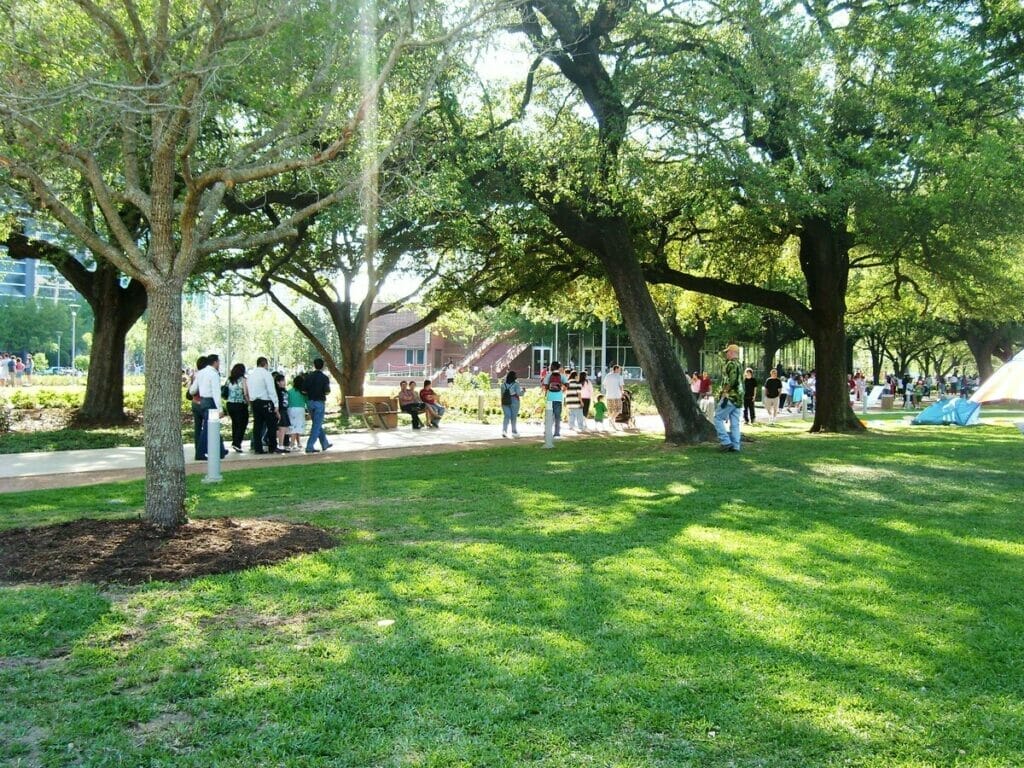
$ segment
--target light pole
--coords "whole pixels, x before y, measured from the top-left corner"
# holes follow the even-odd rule
[[[71,356],[71,367],[74,372],[76,366],[76,326],[77,310],[79,305],[75,304],[70,305],[72,320]]]
[[[228,294],[227,301],[227,344],[226,365],[231,366],[233,358],[232,339],[232,297]]]
[[[57,336],[58,341],[57,348],[57,357],[56,366],[59,370],[60,366],[61,342],[62,332],[57,331]]]

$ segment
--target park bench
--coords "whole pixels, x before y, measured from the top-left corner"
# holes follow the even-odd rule
[[[361,420],[371,429],[397,429],[399,409],[396,398],[384,396],[345,396],[345,405],[350,421]]]

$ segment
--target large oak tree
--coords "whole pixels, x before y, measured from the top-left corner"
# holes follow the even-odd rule
[[[19,3],[18,15],[7,18],[0,32],[0,178],[38,211],[50,216],[91,251],[143,285],[148,298],[145,415],[147,520],[167,528],[184,522],[185,478],[180,426],[181,302],[183,287],[201,259],[215,253],[257,248],[294,238],[303,222],[360,190],[363,177],[385,156],[395,137],[380,134],[373,123],[373,107],[397,67],[411,67],[419,71],[418,88],[402,82],[408,98],[405,125],[413,124],[454,37],[441,23],[437,8],[428,3],[361,3],[327,0],[304,3],[209,0],[157,0],[153,3],[71,1]],[[224,214],[226,196],[235,192],[248,198],[273,179],[304,174],[357,154],[362,158],[359,177],[342,179],[326,194],[274,223],[255,227]],[[92,203],[87,215],[76,204],[84,187]],[[145,220],[147,235],[140,240],[130,222]]]

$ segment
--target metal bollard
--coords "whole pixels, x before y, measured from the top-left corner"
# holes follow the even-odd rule
[[[221,468],[221,437],[220,433],[221,425],[219,413],[214,407],[207,411],[207,454],[208,468],[207,475],[202,479],[202,483],[216,483],[222,481]]]
[[[544,448],[554,448],[554,417],[552,401],[546,401],[544,416]]]

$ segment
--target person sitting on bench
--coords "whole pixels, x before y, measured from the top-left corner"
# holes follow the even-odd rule
[[[428,425],[433,428],[438,428],[440,420],[445,412],[445,408],[438,402],[437,395],[431,387],[431,380],[425,380],[422,388],[419,393],[419,397],[425,407],[427,417]]]
[[[419,415],[426,409],[424,403],[419,401],[415,389],[415,384],[411,381],[407,382],[403,380],[400,383],[400,390],[398,394],[398,401],[400,410],[410,415],[412,419],[412,429],[417,430],[422,428],[422,423]]]

